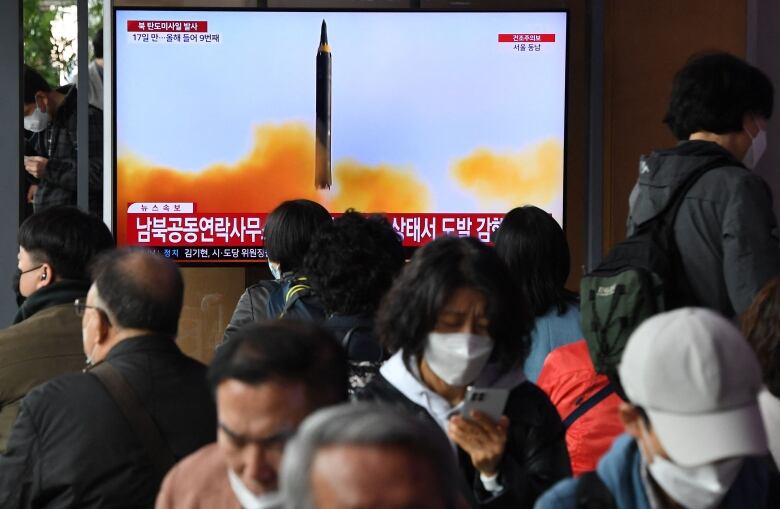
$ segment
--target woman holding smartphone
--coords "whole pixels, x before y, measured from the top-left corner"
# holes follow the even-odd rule
[[[571,474],[560,418],[545,394],[524,377],[522,365],[528,350],[528,335],[533,323],[505,266],[491,248],[474,239],[441,238],[420,249],[405,268],[385,298],[377,316],[377,334],[384,346],[393,354],[370,384],[358,395],[359,399],[380,401],[401,407],[425,419],[433,420],[447,435],[455,449],[460,468],[480,507],[531,508],[537,497],[558,480]],[[478,411],[460,415],[468,386],[478,389],[503,389],[509,394],[502,416],[497,421]]]

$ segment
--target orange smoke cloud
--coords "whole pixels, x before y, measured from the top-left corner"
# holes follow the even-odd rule
[[[472,192],[491,209],[499,205],[504,210],[508,210],[516,206],[531,203],[543,205],[551,203],[558,195],[563,185],[563,145],[557,140],[548,140],[520,153],[506,153],[498,154],[484,148],[479,149],[452,165],[451,174],[464,188]]]
[[[334,175],[339,193],[328,203],[333,211],[342,211],[351,207],[364,212],[416,212],[428,210],[429,202],[429,192],[425,184],[418,180],[411,169],[405,170],[395,168],[389,165],[366,166],[352,160],[345,160],[336,164]]]
[[[353,161],[344,161],[333,165],[334,191],[316,191],[314,182],[315,135],[304,123],[286,123],[279,125],[264,125],[256,129],[254,147],[248,156],[234,165],[215,164],[199,172],[186,172],[147,164],[130,155],[121,157],[117,163],[117,227],[118,239],[126,239],[127,204],[134,202],[195,202],[199,211],[218,212],[265,212],[271,210],[284,200],[304,198],[320,202],[330,211],[341,212],[351,207],[361,211],[378,211],[397,212],[425,210],[428,202],[428,191],[424,184],[417,180],[411,170],[400,170],[387,165],[368,167]]]

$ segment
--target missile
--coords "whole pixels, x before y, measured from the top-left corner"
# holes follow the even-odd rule
[[[315,158],[315,189],[330,189],[332,183],[331,168],[331,80],[332,57],[327,38],[327,27],[324,19],[321,26],[321,36],[316,58],[316,135]]]

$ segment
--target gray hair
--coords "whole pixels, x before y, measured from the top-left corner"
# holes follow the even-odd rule
[[[403,447],[429,460],[439,478],[439,490],[444,498],[446,507],[453,508],[472,499],[472,495],[457,467],[452,447],[439,428],[394,407],[369,403],[348,403],[322,409],[310,415],[301,425],[295,438],[290,441],[286,447],[281,468],[280,485],[287,509],[316,509],[311,493],[311,466],[318,450],[332,445],[351,444],[382,446],[390,445]]]

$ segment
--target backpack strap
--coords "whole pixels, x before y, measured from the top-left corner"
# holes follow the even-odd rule
[[[278,318],[283,318],[285,315],[292,307],[298,299],[306,295],[311,290],[311,286],[309,285],[305,276],[301,276],[295,278],[291,283],[284,296],[284,306]]]
[[[176,462],[174,455],[162,436],[158,428],[138,397],[122,375],[109,362],[101,362],[88,371],[98,379],[118,406],[129,423],[132,429],[140,440],[148,458],[159,474],[164,475]]]
[[[595,471],[591,471],[583,474],[578,479],[576,490],[576,509],[616,509],[617,507],[613,496],[607,487]]]
[[[608,383],[604,387],[595,393],[582,403],[563,420],[564,429],[568,430],[571,425],[578,419],[592,408],[615,392],[615,389],[612,383]]]

